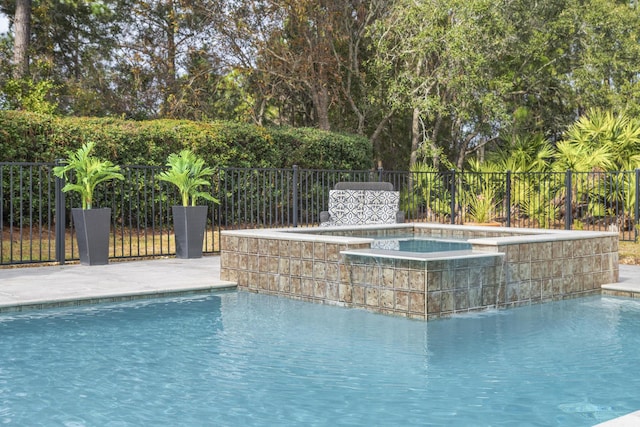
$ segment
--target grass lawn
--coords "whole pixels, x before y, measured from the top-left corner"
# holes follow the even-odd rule
[[[175,241],[172,233],[154,234],[142,229],[140,233],[123,233],[119,230],[111,238],[112,247],[110,256],[123,257],[131,256],[136,257],[161,256],[175,251]],[[24,259],[26,261],[38,262],[40,260],[46,260],[50,257],[55,257],[54,240],[53,233],[46,232],[29,234],[24,232],[21,240],[18,235],[10,236],[6,230],[0,240],[2,244],[0,248],[1,261],[0,265],[10,263],[10,258],[14,260]],[[619,260],[620,264],[640,265],[640,243],[619,241]],[[219,250],[218,233],[208,230],[205,238],[207,250],[212,250],[212,241],[214,251]],[[74,253],[77,257],[77,247],[75,241],[75,237],[68,233],[65,241],[66,245],[67,256],[70,257],[72,244]],[[115,255],[112,251],[115,246]]]
[[[55,258],[55,239],[53,233],[47,231],[23,232],[21,238],[19,232],[10,233],[5,229],[0,239],[0,265],[23,261],[29,263],[46,262]],[[165,231],[161,234],[142,229],[138,232],[124,232],[117,230],[111,234],[110,243],[110,256],[121,258],[131,257],[142,258],[156,256],[162,256],[175,252],[175,239],[173,233]],[[205,237],[205,251],[219,251],[218,232],[207,230]],[[68,231],[65,238],[66,256],[70,261],[72,252],[77,259],[78,251],[75,236]]]
[[[619,261],[621,264],[640,265],[640,243],[632,242],[625,242],[621,241],[619,244]]]

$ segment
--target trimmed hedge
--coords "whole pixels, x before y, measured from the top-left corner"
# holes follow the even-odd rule
[[[17,111],[0,111],[0,162],[50,162],[66,156],[67,152],[78,148],[85,142],[94,141],[96,145],[96,154],[122,165],[133,164],[162,165],[170,153],[189,148],[204,158],[209,165],[221,167],[248,167],[287,168],[296,164],[303,168],[318,169],[333,169],[366,170],[372,167],[372,149],[369,140],[360,136],[326,132],[311,128],[265,127],[226,121],[198,122],[183,120],[167,120],[135,121],[110,118],[92,118],[60,117]]]

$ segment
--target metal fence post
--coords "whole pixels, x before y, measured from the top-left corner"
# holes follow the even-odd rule
[[[378,181],[381,182],[382,182],[383,172],[383,168],[380,164],[378,167]]]
[[[216,187],[217,191],[217,197],[218,203],[213,204],[215,205],[217,212],[217,218],[214,218],[214,221],[212,225],[213,230],[217,230],[218,239],[221,235],[222,225],[222,204],[224,199],[225,201],[226,194],[223,193],[222,184],[222,177],[223,169],[219,168],[218,170]]]
[[[565,211],[565,230],[571,230],[572,226],[572,171],[567,169],[565,179],[566,190]]]
[[[634,209],[634,220],[633,224],[634,230],[634,242],[637,242],[638,236],[638,223],[640,220],[639,215],[640,217],[640,202],[639,198],[640,192],[640,169],[635,169],[635,186]]]
[[[55,256],[56,262],[62,265],[65,264],[66,253],[65,252],[65,243],[66,229],[65,225],[66,221],[65,200],[65,193],[61,190],[65,185],[65,177],[57,178],[56,176],[55,181]],[[56,166],[60,166],[64,164],[64,160],[58,159],[55,163]]]
[[[298,193],[299,189],[298,180],[298,165],[293,165],[293,227],[298,227]]]
[[[455,214],[456,206],[455,200],[456,194],[456,173],[454,169],[451,169],[451,181],[450,188],[451,198],[450,207],[451,219],[450,223],[455,225],[455,221],[456,213]]]
[[[506,173],[506,223],[507,227],[511,227],[511,172],[509,169]]]

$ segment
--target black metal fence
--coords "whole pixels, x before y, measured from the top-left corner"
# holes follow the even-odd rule
[[[619,232],[621,240],[636,240],[639,208],[637,199],[640,171],[602,172],[480,173],[448,171],[432,172],[310,170],[294,167],[290,169],[221,169],[212,179],[212,193],[220,200],[219,204],[208,203],[209,215],[204,252],[218,253],[219,233],[222,229],[313,226],[318,224],[320,211],[327,210],[329,190],[340,181],[390,181],[401,194],[401,207],[407,221],[460,224],[497,222],[506,227],[606,230]],[[79,196],[60,192],[64,182],[52,176],[53,163],[0,163],[0,265],[27,263],[63,262],[78,259],[70,208],[79,205]],[[167,256],[176,253],[172,226],[171,206],[180,202],[177,191],[169,184],[156,178],[163,168],[147,166],[123,166],[124,179],[101,186],[95,195],[94,206],[112,208],[111,258]]]

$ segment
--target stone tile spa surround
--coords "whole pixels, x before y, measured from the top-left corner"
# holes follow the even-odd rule
[[[241,290],[284,296],[307,301],[362,308],[387,314],[426,319],[470,311],[516,306],[600,293],[600,285],[618,281],[618,234],[609,232],[564,231],[433,224],[407,224],[289,229],[269,229],[222,231],[221,236],[221,279],[236,282]],[[472,250],[426,253],[370,249],[374,237],[408,236],[423,238],[454,239],[466,240],[472,245]]]

